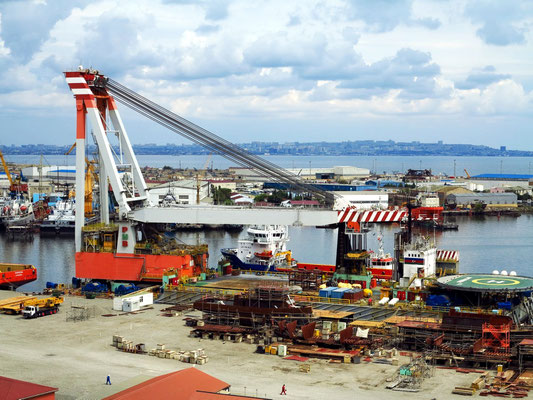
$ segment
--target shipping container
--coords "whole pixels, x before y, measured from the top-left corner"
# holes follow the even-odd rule
[[[349,290],[348,288],[337,288],[332,291],[331,292],[330,297],[333,298],[342,299],[345,292]]]
[[[320,289],[319,294],[320,297],[324,297],[327,298],[331,297],[331,294],[333,290],[338,289],[335,287],[327,287],[323,289]]]

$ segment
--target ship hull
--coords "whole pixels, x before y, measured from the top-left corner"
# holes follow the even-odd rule
[[[34,267],[30,265],[16,264],[0,264],[0,289],[4,290],[9,289],[16,288],[25,284],[33,281],[37,279],[37,272]]]
[[[368,269],[374,278],[379,279],[391,280],[393,275],[393,269],[388,269],[371,267]]]
[[[245,263],[239,259],[236,255],[232,253],[229,250],[225,249],[221,251],[223,255],[231,264],[233,269],[245,270],[250,271],[248,270],[259,272],[273,271],[277,271],[279,267],[274,266],[262,265],[259,264]],[[285,266],[278,266],[282,269],[286,269],[291,266],[287,265]]]
[[[41,224],[39,228],[40,234],[45,235],[54,235],[59,234],[70,235],[74,235],[75,233],[75,227],[74,225],[66,224],[59,225],[51,224]]]
[[[164,274],[169,274],[179,278],[197,276],[205,270],[207,255],[203,254],[195,256],[189,255],[167,255],[135,254],[95,252],[77,252],[75,257],[76,259],[76,277],[85,279],[106,280],[162,282]]]

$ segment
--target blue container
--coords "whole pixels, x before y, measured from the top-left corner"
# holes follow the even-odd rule
[[[46,288],[49,289],[53,289],[57,288],[58,284],[53,282],[47,281],[46,284]]]
[[[429,295],[426,300],[426,305],[429,306],[445,307],[449,307],[451,304],[449,297],[445,295]]]
[[[82,288],[82,292],[86,292],[101,293],[107,292],[107,286],[104,284],[96,282],[91,282],[87,284]]]
[[[331,293],[331,298],[333,298],[342,299],[345,292],[349,290],[348,288],[335,288]]]
[[[120,296],[122,296],[136,291],[140,289],[136,285],[132,284],[120,284],[114,291],[115,295]]]
[[[323,289],[320,289],[319,294],[320,297],[324,297],[327,298],[331,297],[331,295],[332,291],[336,289],[335,287],[327,287]]]
[[[80,278],[73,277],[72,280],[72,284],[74,288],[79,288],[81,287],[81,283],[82,283]]]
[[[510,302],[498,302],[497,305],[498,309],[512,310],[512,303]]]

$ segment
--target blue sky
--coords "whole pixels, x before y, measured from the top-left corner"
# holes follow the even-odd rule
[[[335,141],[363,139],[485,144],[533,151],[533,2],[512,0],[364,0],[281,0],[261,1],[239,0],[58,0],[0,1],[0,119],[2,144],[69,144],[75,140],[75,103],[61,73],[82,66],[94,68],[169,109],[233,142],[264,141]],[[188,143],[183,139],[121,106],[120,110],[132,143]]]

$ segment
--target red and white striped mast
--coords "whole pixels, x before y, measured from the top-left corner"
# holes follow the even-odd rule
[[[87,116],[91,124],[92,130],[99,154],[100,221],[107,224],[109,220],[108,193],[107,188],[109,183],[112,187],[115,199],[118,203],[119,219],[123,221],[131,210],[131,203],[145,202],[147,198],[146,193],[147,187],[113,98],[105,88],[106,78],[97,71],[90,69],[85,69],[80,66],[77,71],[71,71],[65,72],[66,80],[76,99],[76,110],[77,114],[76,131],[76,202],[78,211],[76,215],[75,244],[77,252],[81,251],[82,243],[82,229],[85,223],[84,209],[83,205],[85,200],[84,188],[85,184],[85,156],[87,132]],[[114,133],[118,138],[121,152],[118,166],[115,160],[115,156],[108,137],[108,133]],[[132,179],[124,179],[125,175],[119,173],[119,166],[122,170],[127,169]],[[114,130],[109,130],[105,114],[109,115]]]

